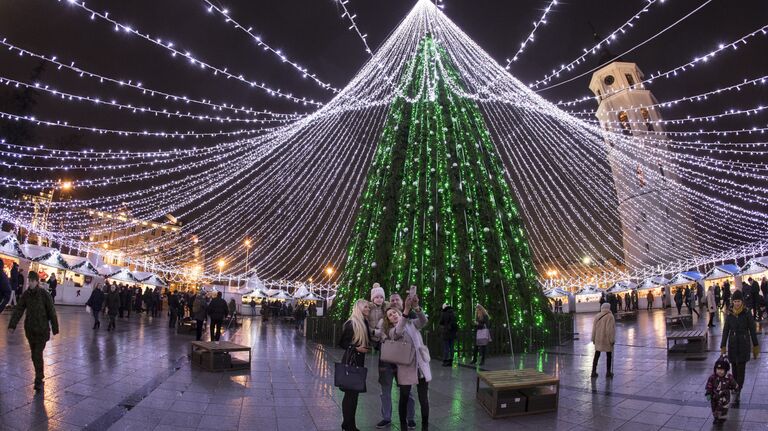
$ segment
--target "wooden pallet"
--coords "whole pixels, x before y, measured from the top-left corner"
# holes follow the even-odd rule
[[[477,384],[476,391],[478,401],[493,419],[499,418],[556,411],[558,407],[559,397],[559,378],[545,374],[534,369],[524,369],[520,370],[508,370],[481,372],[477,372]],[[507,406],[520,402],[520,397],[526,398],[525,391],[538,388],[554,388],[554,390],[541,396],[553,400],[544,407],[539,402],[534,410],[527,407],[534,405],[528,398],[525,409],[517,408],[510,410],[505,410]],[[481,382],[488,388],[480,389]]]

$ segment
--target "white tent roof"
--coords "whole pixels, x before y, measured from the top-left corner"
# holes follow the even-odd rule
[[[19,253],[20,245],[17,238],[13,233],[4,231],[0,231],[0,254],[13,257],[24,257]]]
[[[255,274],[249,277],[243,289],[252,290],[256,290],[265,291],[265,286],[262,280]]]
[[[52,252],[57,251],[53,248],[31,244],[23,244],[20,246],[23,257],[35,261],[44,257]]]
[[[157,275],[153,273],[140,272],[138,273],[134,272],[132,274],[134,278],[143,284],[148,285],[159,287],[166,287],[169,285]]]
[[[750,275],[757,274],[763,272],[768,271],[768,256],[764,256],[760,257],[754,258],[747,263],[740,271],[740,275]]]
[[[259,290],[253,290],[248,292],[243,295],[244,298],[267,298],[267,296],[263,291]]]
[[[607,290],[607,292],[614,293],[623,292],[632,290],[636,290],[638,286],[637,284],[631,281],[627,280],[623,280],[617,282]]]
[[[308,295],[300,299],[310,301],[322,301],[322,298],[316,295],[312,292],[311,291]]]
[[[107,277],[108,279],[121,282],[130,283],[137,283],[138,281],[127,268],[121,268],[118,272]]]
[[[547,290],[543,294],[549,298],[557,298],[567,296],[569,296],[569,293],[559,288],[555,288]]]
[[[307,287],[302,283],[303,284],[299,284],[292,296],[295,298],[302,298],[310,294],[310,293]]]
[[[668,284],[669,280],[661,276],[653,276],[643,280],[638,287],[638,289],[653,289],[658,287],[662,287]]]
[[[705,280],[712,280],[724,278],[731,277],[739,273],[740,270],[738,266],[734,264],[726,264],[713,267],[710,271],[708,271],[704,277]]]
[[[585,286],[577,292],[576,291],[575,295],[581,295],[600,294],[604,292],[604,291],[593,285],[587,285],[589,286]]]
[[[122,268],[117,266],[106,264],[97,267],[99,274],[103,276],[108,277],[119,272]]]
[[[703,278],[703,274],[696,271],[689,271],[683,272],[677,274],[669,281],[668,286],[675,286],[684,285],[696,282]]]
[[[271,299],[278,299],[285,300],[292,299],[291,296],[284,291],[281,290],[276,294],[272,296],[271,295]]]
[[[69,259],[76,256],[65,256],[65,258],[68,262],[73,261],[70,264],[70,270],[73,272],[84,275],[97,276],[101,276],[98,270],[90,261],[85,258],[77,258],[83,261],[77,262],[73,259]]]

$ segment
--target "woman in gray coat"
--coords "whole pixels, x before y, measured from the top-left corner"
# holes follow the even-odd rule
[[[429,411],[428,384],[432,378],[430,366],[430,357],[428,349],[424,344],[419,330],[428,324],[428,319],[419,306],[419,299],[416,295],[406,298],[403,314],[396,308],[387,309],[384,332],[388,338],[398,341],[403,340],[410,345],[413,352],[410,364],[404,365],[400,363],[397,367],[397,382],[400,389],[400,399],[398,405],[398,411],[402,430],[407,429],[407,406],[412,384],[417,386],[418,395],[421,412],[422,430],[428,430]],[[407,317],[413,310],[418,318],[412,320]]]

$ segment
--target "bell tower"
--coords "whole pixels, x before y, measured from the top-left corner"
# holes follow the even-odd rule
[[[620,149],[610,135],[606,133],[606,149],[617,195],[621,222],[625,264],[631,269],[656,265],[676,260],[681,256],[692,254],[696,250],[689,250],[694,229],[690,214],[690,205],[679,191],[680,179],[671,169],[665,169],[665,165],[649,158],[646,151],[638,152],[636,146],[666,149],[666,139],[655,97],[643,84],[643,73],[635,63],[616,60],[594,72],[589,87],[596,97],[598,104],[596,115],[603,129],[635,138],[632,146],[622,145]]]

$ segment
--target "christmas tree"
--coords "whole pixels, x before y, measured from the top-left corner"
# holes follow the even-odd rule
[[[512,333],[527,337],[531,326],[541,327],[550,314],[546,301],[536,283],[535,272],[521,219],[479,105],[464,96],[462,81],[448,54],[432,36],[425,36],[413,58],[405,67],[369,172],[348,246],[347,259],[334,304],[333,316],[344,320],[356,298],[369,298],[370,287],[377,281],[390,294],[396,292],[403,294],[410,285],[416,285],[425,310],[436,318],[444,302],[455,308],[460,327],[467,327],[473,323],[475,303],[485,306],[494,322],[509,325]]]

